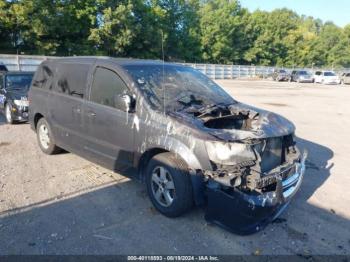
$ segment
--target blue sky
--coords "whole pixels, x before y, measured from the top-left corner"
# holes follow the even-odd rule
[[[342,27],[350,23],[350,0],[240,0],[242,6],[247,8],[251,11],[258,9],[270,11],[276,8],[281,8],[286,7],[295,11],[299,14],[303,14],[308,16],[312,16],[315,18],[319,18],[324,21],[333,21],[337,25]]]

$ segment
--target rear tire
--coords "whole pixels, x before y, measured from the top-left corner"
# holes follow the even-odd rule
[[[59,153],[62,150],[57,146],[56,146],[54,137],[53,137],[51,129],[45,118],[41,118],[38,122],[37,125],[36,130],[38,142],[41,149],[44,153],[50,155]]]
[[[188,171],[187,166],[182,159],[169,152],[156,155],[149,162],[146,172],[146,184],[149,197],[153,205],[159,212],[168,217],[177,217],[189,211],[193,205],[193,197],[191,180]]]

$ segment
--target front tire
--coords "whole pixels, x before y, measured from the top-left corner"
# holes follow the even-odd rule
[[[14,122],[13,117],[12,119],[12,114],[10,105],[7,103],[5,106],[5,112],[6,122],[9,124],[13,124]]]
[[[51,129],[45,118],[42,118],[38,121],[36,129],[38,142],[41,149],[44,153],[50,155],[55,154],[60,152],[61,150],[60,148],[56,146],[54,137],[53,137]]]
[[[169,152],[156,155],[149,162],[146,172],[146,184],[149,197],[153,205],[159,212],[168,217],[177,217],[189,211],[193,205],[193,201],[192,186],[189,173],[188,172],[187,166],[182,159]]]

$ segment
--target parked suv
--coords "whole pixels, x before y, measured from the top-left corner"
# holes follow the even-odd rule
[[[288,81],[290,76],[289,75],[286,70],[282,69],[276,69],[278,70],[274,70],[273,74],[272,72],[272,77],[274,81]]]
[[[291,82],[306,83],[312,83],[314,80],[312,74],[304,70],[294,70],[291,75],[290,80]]]
[[[295,144],[294,125],[281,116],[237,102],[214,82],[193,68],[176,64],[155,61],[91,57],[93,58],[66,58],[44,61],[39,67],[35,75],[29,95],[31,103],[29,112],[31,128],[36,131],[39,145],[44,153],[53,154],[63,148],[118,172],[135,174],[146,183],[148,194],[155,208],[165,216],[176,217],[188,211],[194,204],[206,207],[206,219],[224,226],[234,232],[244,234],[255,232],[277,217],[285,208],[300,186],[305,168],[305,154],[301,154]]]
[[[33,73],[31,72],[10,72],[4,71],[0,73],[0,109],[5,115],[7,123],[11,124],[17,121],[24,122],[28,120],[28,101],[27,97],[28,91],[32,81]]]
[[[341,79],[341,83],[344,84],[350,84],[350,73],[343,73]]]
[[[340,78],[334,72],[330,71],[316,71],[314,77],[314,79],[315,83],[330,84],[340,84],[341,82]]]

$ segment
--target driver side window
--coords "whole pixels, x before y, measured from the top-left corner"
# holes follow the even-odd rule
[[[93,84],[92,84],[90,96],[90,100],[99,104],[115,108],[120,110],[125,111],[125,107],[121,108],[120,105],[116,104],[115,101],[116,96],[121,95],[127,93],[128,88],[121,78],[113,71],[106,68],[101,67],[97,67],[94,74]]]

